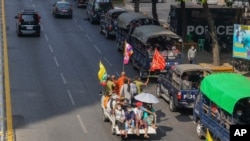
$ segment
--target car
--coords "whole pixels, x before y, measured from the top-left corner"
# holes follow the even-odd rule
[[[88,0],[77,0],[77,6],[78,8],[82,7],[86,7],[88,2]]]
[[[17,19],[16,26],[16,32],[18,36],[25,35],[34,35],[39,37],[40,35],[40,21],[41,17],[38,13],[37,11],[36,11],[32,8],[27,8],[19,12],[17,16],[15,16],[15,19]]]
[[[121,14],[128,11],[124,10],[126,9],[118,8],[114,8],[116,9],[112,9],[108,11],[105,15],[100,21],[100,33],[104,33],[106,39],[111,38],[109,37],[116,34],[117,24],[117,17]]]
[[[73,11],[72,4],[70,2],[64,1],[57,1],[57,2],[53,4],[53,16],[56,18],[60,16],[62,16],[72,18],[73,16]]]
[[[104,15],[108,10],[113,9],[114,9],[113,2],[112,4],[111,0],[89,0],[88,4],[87,5],[87,17],[91,24],[93,24],[97,22],[99,23],[102,16],[104,16]]]

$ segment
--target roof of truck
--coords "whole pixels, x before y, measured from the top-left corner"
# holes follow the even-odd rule
[[[249,98],[250,101],[250,86],[249,88],[250,81],[247,77],[240,75],[242,74],[230,73],[218,73],[216,74],[212,74],[205,77],[201,83],[201,87],[200,88],[202,93],[206,96],[213,102],[221,108],[231,114],[233,113],[235,105],[240,100],[245,98]]]

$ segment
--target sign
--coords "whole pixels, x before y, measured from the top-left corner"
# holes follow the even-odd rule
[[[250,135],[250,125],[230,125],[230,141],[249,141]]]
[[[205,35],[205,34],[208,30],[208,26],[206,25],[188,25],[187,28],[187,35],[191,35],[189,34],[194,35],[194,34],[197,35]],[[216,29],[217,35],[233,35],[233,26],[229,25],[219,25],[215,27],[217,28]]]
[[[250,60],[250,26],[246,25],[234,24],[234,28],[233,41],[233,57],[238,58],[240,58]]]

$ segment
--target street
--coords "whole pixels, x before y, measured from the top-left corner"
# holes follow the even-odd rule
[[[52,4],[56,1],[41,1],[25,0],[19,1],[9,0],[5,2],[8,46],[12,103],[13,119],[16,141],[116,141],[120,140],[120,137],[112,135],[110,129],[110,124],[103,122],[99,93],[102,89],[97,78],[97,74],[99,69],[99,61],[102,61],[107,70],[108,74],[113,74],[117,76],[121,73],[123,58],[122,53],[117,51],[116,45],[114,40],[107,40],[99,32],[99,25],[91,25],[86,18],[86,9],[76,8],[76,2],[71,0],[74,12],[73,19],[63,18],[54,18],[52,15]],[[158,125],[157,134],[151,136],[151,141],[199,141],[196,132],[196,127],[192,120],[192,110],[183,110],[176,112],[170,112],[166,101],[160,99],[160,103],[154,105],[158,117],[157,119]],[[41,16],[41,23],[42,29],[40,38],[34,37],[17,37],[15,30],[15,21],[14,17],[21,10],[28,6],[34,7],[38,11]],[[156,84],[156,80],[152,79],[144,91],[155,94]],[[128,76],[132,78],[139,73],[130,65],[126,65],[125,70]],[[128,140],[145,140],[141,137],[131,136]]]

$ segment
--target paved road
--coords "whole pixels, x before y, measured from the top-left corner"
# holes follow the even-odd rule
[[[43,1],[23,0],[21,1],[9,0],[5,2],[6,10],[6,16],[9,56],[10,74],[11,90],[13,109],[14,125],[17,141],[111,141],[121,140],[117,137],[110,134],[110,125],[102,121],[100,105],[100,96],[97,94],[101,88],[97,79],[97,73],[99,69],[98,62],[102,60],[109,74],[119,74],[122,70],[122,55],[116,49],[114,40],[107,40],[100,34],[98,25],[91,25],[85,18],[86,9],[77,9],[74,4],[74,19],[56,19],[52,17],[52,5],[53,1]],[[195,126],[191,120],[192,116],[192,111],[188,110],[172,113],[168,111],[168,104],[164,101],[160,99],[160,103],[155,105],[157,111],[159,128],[157,135],[150,137],[156,141],[162,140],[185,141],[198,141],[195,132]],[[42,18],[42,33],[40,38],[32,37],[17,37],[15,33],[15,22],[14,15],[27,6],[33,6],[39,11]],[[129,64],[125,69],[129,77],[134,77],[138,72],[134,70]],[[155,81],[151,80],[150,84],[144,90],[155,94]],[[130,137],[130,140],[144,140],[137,137]]]

